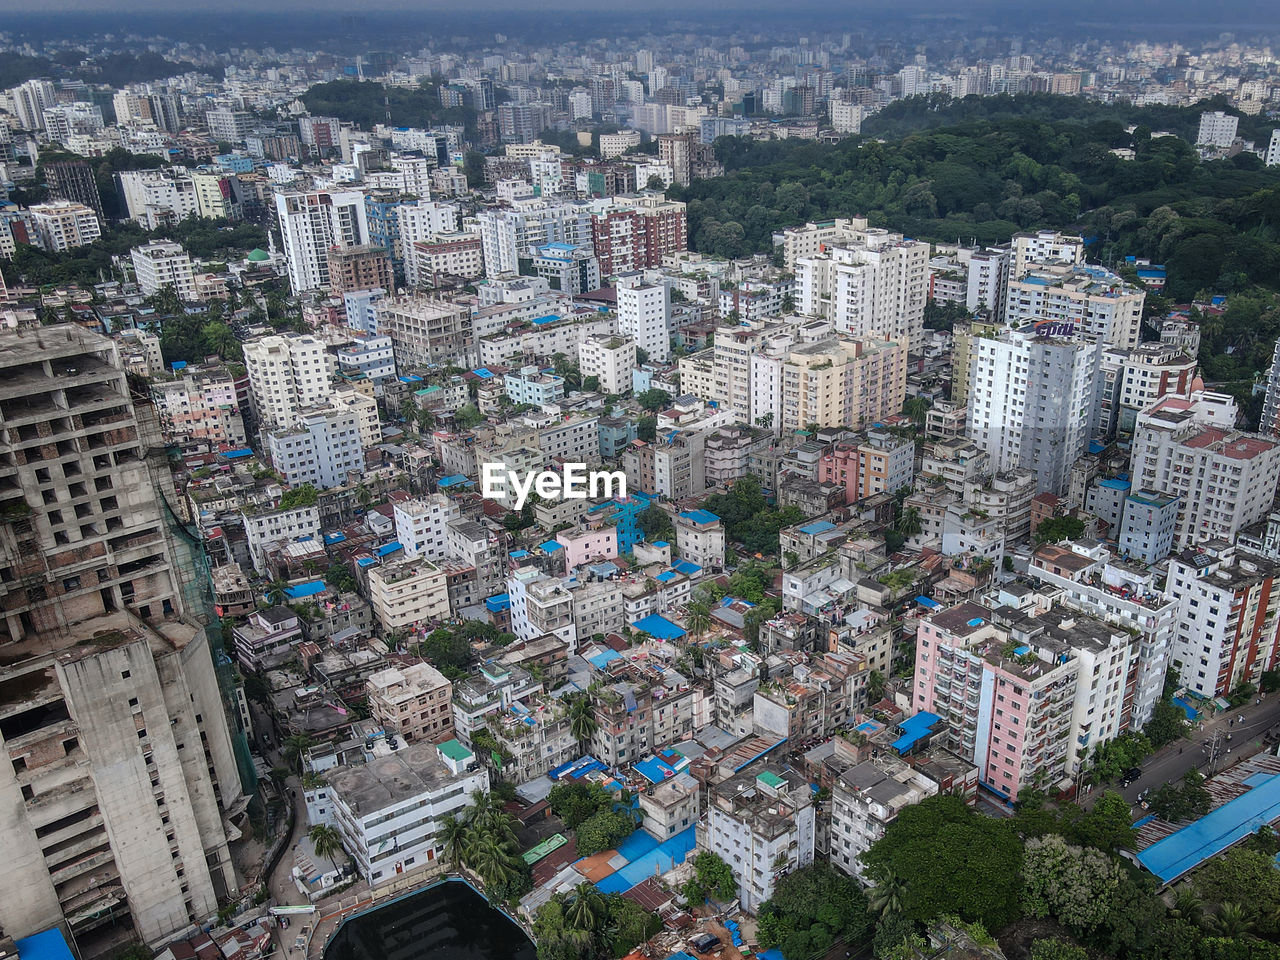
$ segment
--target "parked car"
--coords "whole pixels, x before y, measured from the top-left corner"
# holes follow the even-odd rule
[[[1140,778],[1142,772],[1140,768],[1134,767],[1125,772],[1120,783],[1122,787],[1127,787]]]
[[[705,933],[690,939],[689,944],[697,953],[708,953],[721,945],[721,941],[719,937],[709,933]]]

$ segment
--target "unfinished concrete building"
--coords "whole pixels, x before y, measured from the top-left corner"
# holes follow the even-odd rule
[[[184,620],[183,588],[194,575],[180,572],[159,487],[169,484],[153,410],[135,406],[112,341],[72,325],[0,333],[0,721],[0,824],[0,849],[6,853],[6,894],[0,898],[0,928],[18,938],[61,924],[88,954],[97,935],[118,936],[123,925],[151,944],[204,920],[236,885],[223,813],[241,799],[241,782],[215,665],[203,625]]]

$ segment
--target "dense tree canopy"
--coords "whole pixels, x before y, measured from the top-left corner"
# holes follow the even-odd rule
[[[446,108],[442,105],[437,85],[425,81],[417,87],[385,86],[381,83],[350,80],[337,80],[313,85],[300,98],[312,114],[335,117],[367,129],[389,120],[395,125],[425,127],[443,124],[456,124],[474,128],[476,111],[468,107]]]

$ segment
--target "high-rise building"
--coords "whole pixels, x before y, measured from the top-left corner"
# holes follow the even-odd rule
[[[971,345],[967,410],[968,437],[989,454],[996,472],[1025,468],[1036,474],[1038,491],[1061,494],[1067,487],[1071,466],[1085,454],[1096,425],[1096,390],[1101,348],[1050,320],[977,338]]]
[[[265,433],[265,445],[274,471],[292,487],[310,485],[318,489],[329,489],[347,484],[352,474],[361,475],[365,467],[360,418],[354,410],[337,405],[316,409],[303,410],[290,426],[272,429]]]
[[[1137,416],[1132,443],[1131,487],[1179,498],[1176,546],[1180,549],[1195,546],[1211,538],[1232,541],[1241,529],[1264,518],[1271,508],[1280,480],[1280,441],[1234,430],[1236,407],[1230,397],[1196,392],[1189,398],[1169,396]]]
[[[593,202],[591,225],[592,241],[602,277],[613,276],[628,271],[662,266],[664,257],[687,250],[687,225],[685,204],[658,196],[644,196],[637,198],[613,198]]]
[[[364,195],[358,191],[323,191],[280,193],[275,196],[276,209],[292,292],[298,294],[329,286],[329,252],[332,247],[359,246],[370,242]]]
[[[1085,245],[1082,237],[1064,234],[1056,231],[1043,230],[1035,233],[1020,233],[1013,236],[1010,243],[1011,259],[1008,276],[1009,280],[1018,280],[1033,265],[1071,265],[1084,263]]]
[[[1083,335],[1120,349],[1135,349],[1139,344],[1145,291],[1101,267],[1081,265],[1050,265],[1031,264],[1021,276],[1011,277],[1008,283],[1004,320],[1011,326],[1020,326],[1027,322],[1049,320],[1072,325]]]
[[[1201,113],[1197,138],[1196,142],[1197,146],[1208,146],[1222,148],[1230,147],[1236,138],[1238,125],[1238,117],[1227,114],[1222,111],[1211,111]]]
[[[585,337],[579,346],[579,366],[583,377],[596,377],[599,382],[599,391],[607,395],[620,395],[629,391],[632,385],[631,374],[636,365],[636,342],[629,337],[604,334]]]
[[[37,240],[42,249],[51,252],[62,252],[91,243],[101,235],[100,223],[97,215],[90,206],[67,200],[57,200],[31,206],[28,210],[35,229]]]
[[[21,129],[34,132],[44,129],[43,111],[57,103],[57,87],[53,82],[45,79],[31,79],[8,91],[13,100],[15,115]]]
[[[205,115],[210,137],[217,141],[223,141],[234,144],[242,143],[253,126],[254,118],[248,111],[236,109],[230,106],[219,106],[207,110]]]
[[[1280,128],[1273,129],[1265,157],[1265,162],[1267,166],[1273,166],[1280,165]]]
[[[910,345],[918,343],[923,334],[923,320],[928,291],[929,245],[878,229],[868,229],[860,233],[857,239],[844,242],[817,256],[799,258],[796,262],[797,309],[804,314],[832,319],[837,331],[857,337],[880,336]]]
[[[520,103],[509,102],[498,105],[497,109],[500,138],[503,143],[530,143],[537,139],[541,132],[550,126],[551,110],[550,104],[539,102]]]
[[[335,362],[323,342],[309,334],[286,333],[259,338],[244,344],[244,359],[250,386],[250,394],[259,424],[265,427],[290,428],[304,409],[324,405],[332,393],[331,382]]]
[[[93,171],[88,162],[76,160],[48,162],[42,166],[46,182],[52,198],[68,200],[92,208],[101,221],[105,218],[102,207],[101,199]]]
[[[1259,686],[1263,672],[1276,669],[1280,648],[1276,635],[1280,625],[1280,567],[1275,562],[1251,554],[1224,540],[1207,540],[1170,557],[1166,593],[1177,605],[1177,618],[1172,640],[1171,662],[1181,684],[1203,699],[1226,696],[1244,683]]]
[[[172,286],[175,292],[183,301],[192,302],[198,299],[194,277],[194,268],[190,257],[179,243],[169,241],[155,241],[130,250],[137,284],[145,296],[152,296],[167,286]]]
[[[486,275],[492,278],[520,272],[519,260],[532,257],[534,249],[550,243],[562,243],[574,246],[593,244],[591,208],[588,204],[550,201],[538,197],[513,201],[508,208],[493,208],[482,211],[478,217],[480,226]]]
[[[1273,356],[1268,376],[1265,397],[1260,422],[1260,432],[1268,436],[1275,437],[1280,436],[1280,338],[1273,349]]]
[[[469,366],[476,362],[476,350],[472,335],[472,318],[467,307],[429,297],[415,295],[383,299],[375,305],[376,331],[390,337],[394,344],[397,361],[406,365],[428,365],[433,364]]]
[[[651,361],[664,362],[670,358],[670,292],[665,283],[650,283],[639,271],[616,277],[618,332],[635,341],[636,348],[646,351]]]
[[[224,812],[240,798],[241,784],[208,639],[203,627],[182,618],[187,609],[178,565],[198,561],[171,539],[162,497],[172,493],[159,427],[148,403],[136,405],[112,340],[68,325],[0,333],[0,419],[5,434],[0,469],[6,476],[0,507],[0,599],[5,656],[0,671],[0,732],[11,767],[0,781],[0,848],[5,851],[8,889],[0,901],[0,926],[17,939],[63,923],[84,950],[130,924],[150,944],[201,922],[239,888],[222,823]]]
[[[822,427],[846,427],[858,429],[901,410],[905,398],[907,349],[904,344],[867,337],[849,338],[841,337],[798,346],[791,350],[781,365],[781,408],[773,417],[784,433],[805,429],[815,423]]]
[[[369,244],[355,246],[331,248],[328,255],[328,264],[330,293],[334,296],[342,296],[350,290],[391,289],[394,284],[392,263],[386,248]]]

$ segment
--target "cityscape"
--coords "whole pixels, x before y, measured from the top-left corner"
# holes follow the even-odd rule
[[[619,10],[488,0],[475,7],[240,4],[210,10],[59,0],[39,10],[0,0],[0,742],[1,960],[1109,960],[1280,960],[1280,9],[1262,2],[1035,5],[659,3]]]

